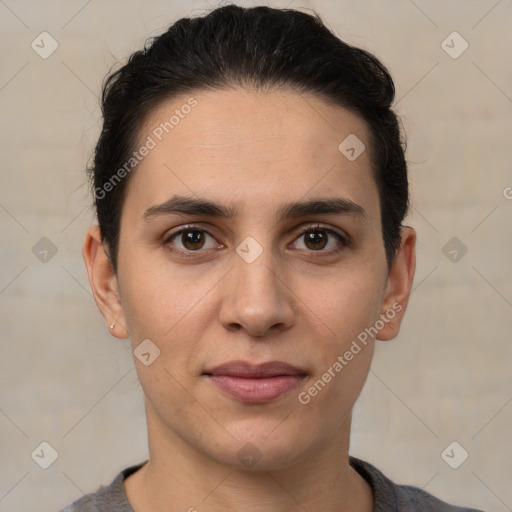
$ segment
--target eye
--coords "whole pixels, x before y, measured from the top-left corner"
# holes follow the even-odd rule
[[[169,236],[164,241],[165,245],[169,244],[177,248],[181,252],[196,252],[202,249],[209,249],[217,247],[219,245],[213,236],[203,229],[191,226],[188,226],[180,229]]]
[[[347,239],[340,233],[328,228],[321,226],[310,226],[301,232],[294,245],[294,248],[298,249],[319,252],[328,252],[326,253],[336,252],[346,245],[348,245]]]
[[[163,243],[168,249],[183,256],[187,256],[211,249],[220,248],[224,247],[207,231],[197,226],[184,226],[166,237]],[[314,226],[309,226],[301,232],[293,244],[293,248],[313,252],[331,254],[336,253],[344,247],[349,245],[349,240],[348,236],[326,227],[319,225]]]

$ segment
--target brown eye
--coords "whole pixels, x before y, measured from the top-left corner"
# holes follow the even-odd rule
[[[309,227],[300,233],[294,244],[294,248],[313,252],[326,253],[332,253],[337,251],[348,245],[347,239],[341,234],[333,230],[320,226],[318,227]]]
[[[327,245],[328,237],[327,233],[323,230],[316,230],[305,233],[304,238],[305,244],[308,249],[315,250],[323,249]]]
[[[200,231],[194,230],[189,230],[181,233],[181,241],[183,245],[186,249],[193,250],[201,249],[205,242],[205,238],[204,234]]]
[[[206,231],[202,229],[187,227],[189,228],[183,228],[169,236],[165,241],[165,245],[173,246],[182,253],[187,252],[199,252],[200,250],[218,247],[215,238]]]

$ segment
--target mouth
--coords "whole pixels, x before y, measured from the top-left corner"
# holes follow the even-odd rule
[[[307,376],[306,372],[287,363],[276,361],[272,361],[259,364],[254,364],[239,360],[222,364],[204,372],[204,376],[221,391],[238,401],[248,403],[265,403],[275,400],[298,386]]]

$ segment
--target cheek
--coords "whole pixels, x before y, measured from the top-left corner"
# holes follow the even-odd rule
[[[366,329],[373,325],[378,318],[380,310],[380,291],[371,280],[357,279],[353,276],[331,279],[328,286],[318,286],[308,296],[305,311],[312,310],[321,321],[313,336],[317,341],[313,350],[309,347],[310,354],[315,363],[315,372],[301,389],[297,399],[302,411],[301,415],[302,421],[314,421],[325,416],[326,410],[329,410],[329,421],[321,421],[324,439],[336,433],[346,419],[361,392],[369,372],[374,349],[374,340]]]
[[[198,307],[200,310],[216,278],[213,274],[201,272],[199,268],[192,265],[188,266],[170,265],[165,258],[157,251],[144,253],[140,250],[140,255],[133,252],[130,258],[125,259],[126,264],[119,268],[120,280],[123,284],[122,291],[122,303],[130,334],[158,339],[164,339],[172,335],[174,330],[181,328],[183,323],[190,323],[190,317]]]
[[[150,258],[142,259],[133,258],[133,265],[124,267],[121,279],[123,312],[134,350],[142,340],[149,339],[157,346],[160,352],[159,356],[151,366],[151,373],[136,361],[140,379],[144,387],[153,387],[163,383],[154,381],[158,373],[158,380],[171,378],[171,374],[181,382],[188,382],[196,369],[197,361],[211,327],[217,319],[217,310],[215,302],[215,288],[222,279],[222,273],[215,270],[205,272],[192,265],[185,268],[162,264],[156,261],[151,264]],[[170,389],[167,384],[163,389]]]
[[[359,273],[353,270],[330,275],[328,279],[318,279],[318,275],[308,284],[306,279],[301,282],[304,287],[300,293],[304,301],[303,311],[310,317],[309,324],[314,326],[313,338],[317,341],[313,350],[309,347],[310,354],[315,363],[315,373],[303,389],[304,393],[299,403],[303,404],[311,414],[322,414],[326,407],[332,408],[333,428],[341,423],[359,395],[369,372],[374,348],[374,340],[370,329],[378,319],[383,296],[383,275],[380,271],[375,272]]]
[[[301,278],[297,283],[297,292],[305,306],[303,310],[311,316],[312,321],[316,318],[316,323],[325,335],[325,346],[340,351],[363,331],[378,319],[384,294],[384,275],[378,271],[359,272],[355,269],[346,268],[321,277],[313,276],[307,279]]]

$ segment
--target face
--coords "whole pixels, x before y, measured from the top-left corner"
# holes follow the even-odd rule
[[[179,442],[206,457],[231,466],[242,466],[244,455],[256,457],[260,468],[284,467],[311,455],[348,431],[351,410],[367,378],[376,336],[387,340],[396,334],[410,286],[411,264],[388,270],[382,238],[379,195],[371,170],[369,131],[363,120],[347,110],[295,92],[258,92],[246,90],[199,92],[163,104],[149,116],[140,134],[139,145],[153,146],[140,161],[127,188],[121,222],[117,276],[112,277],[115,298],[106,298],[100,306],[106,317],[117,320],[117,336],[130,338],[134,351],[145,339],[145,364],[135,357],[138,375],[145,394],[149,430],[170,443]],[[347,158],[338,146],[350,135],[354,135],[367,147],[355,160]],[[162,128],[173,116],[172,127]]]

